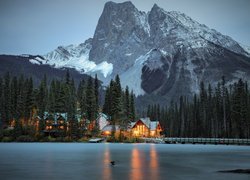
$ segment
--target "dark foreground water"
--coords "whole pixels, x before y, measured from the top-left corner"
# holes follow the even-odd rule
[[[111,179],[120,180],[126,180],[130,179],[137,180],[145,180],[149,179],[156,180],[167,180],[172,179],[176,180],[197,179],[208,180],[221,179],[232,179],[239,180],[243,179],[250,180],[250,175],[245,174],[219,173],[216,171],[244,168],[250,168],[250,146],[244,146],[195,145],[182,145],[152,144],[94,144],[72,143],[0,143],[0,180],[8,179],[27,180],[32,179],[36,180],[41,179],[45,180],[56,179],[63,179],[72,180],[76,179],[87,180],[95,179],[100,180],[107,180]],[[116,162],[115,166],[110,165],[111,160]]]

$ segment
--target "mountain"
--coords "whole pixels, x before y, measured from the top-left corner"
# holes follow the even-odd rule
[[[220,81],[222,76],[225,76],[228,84],[233,82],[239,78],[246,80],[250,80],[250,58],[246,48],[242,46],[231,38],[209,28],[205,25],[199,23],[182,13],[174,11],[168,12],[161,8],[155,4],[149,12],[141,12],[130,2],[119,3],[107,2],[100,17],[93,37],[78,45],[60,46],[56,49],[40,57],[35,57],[30,59],[31,63],[42,65],[49,65],[55,68],[72,68],[80,73],[85,74],[93,75],[97,73],[99,78],[106,84],[117,74],[121,76],[122,87],[128,85],[143,102],[151,101],[158,102],[169,102],[170,99],[178,99],[180,95],[186,95],[190,97],[195,93],[199,92],[199,85],[201,80],[214,86]]]

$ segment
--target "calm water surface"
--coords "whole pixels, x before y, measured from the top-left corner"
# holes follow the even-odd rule
[[[195,145],[182,145],[152,144],[95,144],[73,143],[0,143],[0,180],[11,179],[24,180],[33,179],[38,180],[63,179],[72,180],[76,179],[87,180],[95,179],[100,180],[107,180],[111,179],[118,180],[127,180],[131,179],[136,180],[167,180],[172,179],[176,180],[197,179],[211,180],[220,179],[250,180],[250,175],[243,174],[217,173],[218,170],[223,170],[245,168],[250,168],[250,146],[244,146]],[[110,166],[111,159],[116,162],[116,166]]]

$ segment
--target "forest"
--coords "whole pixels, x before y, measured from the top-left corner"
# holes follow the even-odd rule
[[[110,124],[119,124],[125,129],[135,116],[134,95],[132,91],[130,92],[127,86],[124,91],[121,87],[119,76],[116,76],[115,80],[111,80],[110,84],[103,93],[100,82],[96,75],[94,79],[91,77],[83,79],[76,85],[74,79],[70,77],[69,70],[61,80],[53,79],[48,84],[46,74],[38,87],[33,86],[33,81],[31,77],[28,78],[21,75],[20,77],[11,77],[9,73],[5,73],[4,77],[0,77],[0,139],[5,137],[6,141],[29,139],[32,141],[39,141],[45,137],[44,131],[45,129],[45,114],[49,114],[52,120],[54,114],[67,114],[65,125],[67,124],[66,130],[60,134],[61,139],[66,137],[70,140],[76,140],[87,135],[94,136],[100,135],[99,128],[96,120],[99,114],[103,111],[109,118]],[[100,93],[105,94],[105,101],[103,104],[102,102]],[[37,119],[39,121],[37,129],[35,126]],[[90,128],[89,124],[93,125]]]
[[[191,99],[187,97],[183,96],[180,97],[178,102],[171,101],[170,105],[163,107],[157,104],[149,105],[147,109],[140,113],[142,116],[146,116],[152,119],[159,119],[165,131],[164,133],[168,137],[194,137],[225,138],[250,138],[250,90],[247,82],[243,82],[241,78],[236,82],[234,84],[226,85],[225,77],[224,76],[214,89],[210,84],[206,85],[202,81],[200,84],[200,93],[195,95]]]
[[[165,136],[170,137],[209,137],[232,138],[250,138],[250,91],[247,82],[243,82],[240,78],[236,83],[227,86],[224,76],[214,89],[210,84],[206,85],[202,82],[200,84],[200,93],[190,97],[181,96],[178,102],[171,101],[170,105],[162,106],[155,104],[148,105],[148,108],[142,112],[137,112],[135,107],[136,99],[132,91],[127,87],[123,89],[118,75],[110,83],[107,87],[102,87],[97,77],[93,78],[84,79],[77,85],[67,70],[67,72],[61,80],[53,79],[48,83],[46,75],[37,87],[33,85],[32,77],[18,76],[11,77],[9,73],[0,78],[0,140],[9,141],[21,141],[28,138],[31,141],[42,141],[48,137],[44,134],[45,126],[45,112],[49,114],[62,113],[67,113],[67,129],[60,136],[62,139],[77,140],[87,135],[96,136],[100,135],[100,131],[96,120],[99,113],[106,114],[111,125],[119,125],[121,129],[125,131],[129,128],[129,124],[141,117],[150,117],[151,120],[156,120],[160,121]],[[92,125],[90,129],[87,124],[79,123],[88,120]],[[36,128],[34,122],[39,119],[39,124]],[[103,93],[103,100],[101,100],[101,93]]]

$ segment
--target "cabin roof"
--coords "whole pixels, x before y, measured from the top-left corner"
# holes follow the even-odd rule
[[[159,125],[159,121],[151,121],[150,118],[146,117],[148,118],[141,118],[135,122],[132,122],[131,124],[131,128],[132,128],[140,121],[148,128],[151,130],[156,130],[158,125]]]

